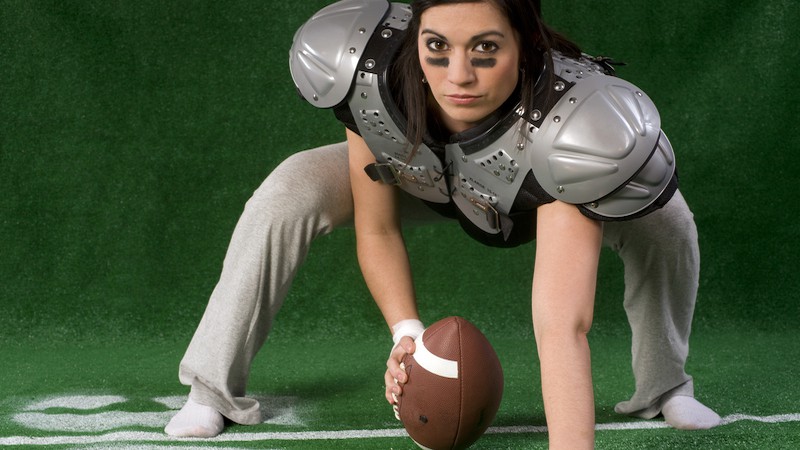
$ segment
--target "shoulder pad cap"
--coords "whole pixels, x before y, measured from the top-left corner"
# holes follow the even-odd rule
[[[563,75],[571,85],[568,90],[548,113],[541,125],[533,134],[531,164],[534,174],[544,190],[556,199],[573,204],[583,204],[593,202],[608,195],[627,183],[643,168],[656,150],[661,132],[660,116],[653,102],[642,90],[622,79],[605,75],[590,62],[562,60],[555,62],[556,73]],[[564,82],[555,90],[564,89]]]
[[[309,19],[295,34],[293,44],[290,51],[290,71],[295,84],[301,95],[313,105],[322,108],[332,107],[344,100],[351,86],[358,62],[370,38],[391,6],[388,0],[343,0],[324,8]]]

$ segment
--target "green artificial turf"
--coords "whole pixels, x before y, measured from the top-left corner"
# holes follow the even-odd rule
[[[255,364],[250,389],[252,395],[266,398],[267,412],[281,414],[281,408],[290,406],[298,421],[289,424],[229,425],[220,442],[206,442],[211,447],[324,448],[414,448],[406,437],[292,441],[277,439],[236,442],[236,436],[245,433],[350,431],[399,428],[384,397],[381,377],[386,343],[364,338],[348,339],[345,352],[341,341],[317,337],[296,337],[277,331]],[[598,430],[597,448],[794,448],[800,428],[800,404],[795,383],[799,374],[792,363],[800,356],[792,334],[759,332],[745,338],[735,330],[702,333],[694,338],[689,370],[695,376],[698,398],[715,408],[723,417],[741,414],[763,417],[792,413],[798,417],[787,423],[761,423],[750,420],[737,421],[712,430],[691,432],[670,429]],[[38,400],[67,395],[119,395],[128,399],[123,404],[84,411],[56,408],[46,409],[44,414],[94,414],[118,411],[140,413],[169,411],[152,400],[158,397],[185,395],[185,389],[177,384],[175,366],[180,355],[173,345],[163,342],[134,341],[109,344],[99,342],[76,346],[58,342],[43,346],[21,345],[4,349],[5,378],[0,391],[0,444],[7,437],[97,436],[113,432],[159,432],[164,424],[130,426],[86,432],[41,431],[17,423],[15,417]],[[500,356],[506,379],[505,395],[494,425],[502,429],[545,425],[538,387],[537,363],[528,337],[510,337],[503,330],[485,329]],[[628,345],[624,336],[598,333],[591,336],[595,382],[597,423],[604,424],[655,422],[627,418],[613,413],[613,404],[631,393],[632,381],[629,371]],[[546,434],[539,432],[487,433],[474,448],[546,449]],[[182,441],[163,438],[152,445],[179,445]],[[113,445],[131,444],[121,440]],[[290,330],[295,324],[282,324]],[[57,443],[50,448],[65,448]]]

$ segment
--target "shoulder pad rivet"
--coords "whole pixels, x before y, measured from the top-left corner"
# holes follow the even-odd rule
[[[533,110],[531,113],[531,119],[535,121],[538,121],[541,117],[541,112],[538,110]]]
[[[319,99],[318,95],[314,94],[313,96],[313,100],[318,101]]]
[[[365,34],[366,30],[366,29],[362,27],[363,28],[359,28],[359,34]]]
[[[517,145],[517,149],[520,150],[524,150],[525,146],[523,143],[518,143]]]
[[[577,102],[577,98],[573,97],[572,96],[569,100],[569,101],[571,104],[575,104]]]
[[[557,189],[558,193],[563,193],[565,190],[563,186],[558,186]]]
[[[559,116],[555,116],[553,119],[553,120],[555,123],[559,123],[561,121],[561,117]]]
[[[356,48],[352,47],[348,49],[350,54],[355,54],[356,52]]]
[[[565,89],[565,85],[564,82],[560,81],[557,81],[554,86],[555,90],[561,92],[559,91],[563,91]]]
[[[383,31],[382,29],[381,36],[386,39],[387,39],[391,37],[393,33],[392,32],[390,29],[384,29]]]
[[[371,69],[375,67],[375,62],[373,59],[369,59],[365,61],[365,66],[367,69]]]
[[[365,99],[369,97],[368,96],[366,92],[362,92],[361,94],[361,98]]]

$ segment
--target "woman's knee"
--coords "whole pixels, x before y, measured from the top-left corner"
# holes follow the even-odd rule
[[[245,206],[245,214],[256,214],[282,220],[293,220],[311,215],[342,214],[347,215],[347,211],[352,210],[352,197],[350,189],[346,150],[336,146],[328,146],[296,153],[289,156],[272,171],[253,194]]]
[[[653,218],[658,220],[653,226],[660,237],[674,242],[676,241],[688,246],[693,247],[697,246],[698,235],[693,213],[688,206],[680,192],[678,190],[673,197]]]

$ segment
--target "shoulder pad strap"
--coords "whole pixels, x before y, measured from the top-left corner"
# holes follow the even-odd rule
[[[389,0],[343,0],[324,8],[314,15],[296,32],[290,52],[290,71],[295,84],[301,95],[314,106],[321,108],[333,107],[344,100],[351,86],[359,59],[373,33],[390,7]]]

